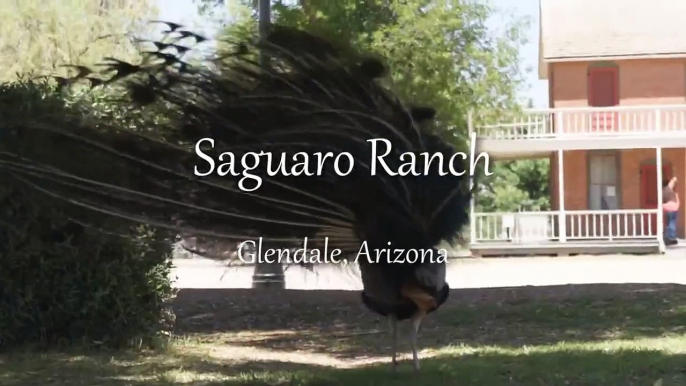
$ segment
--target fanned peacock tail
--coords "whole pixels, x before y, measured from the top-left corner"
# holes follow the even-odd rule
[[[121,124],[64,116],[41,122],[25,116],[2,123],[11,135],[0,142],[0,170],[51,197],[61,198],[80,209],[174,230],[188,236],[237,242],[262,237],[266,242],[283,247],[299,247],[306,236],[314,249],[328,239],[329,248],[342,249],[343,256],[356,255],[363,240],[371,248],[429,248],[456,235],[467,222],[470,195],[467,176],[439,175],[439,162],[432,162],[428,176],[391,176],[382,167],[371,174],[372,147],[369,140],[381,138],[391,141],[392,153],[384,160],[394,172],[407,160],[401,153],[443,153],[446,164],[456,150],[424,126],[436,113],[429,107],[408,107],[378,82],[388,69],[379,59],[329,44],[326,40],[295,29],[276,26],[263,44],[254,39],[237,44],[233,53],[211,58],[212,66],[193,65],[186,58],[193,49],[184,43],[205,39],[180,28],[168,34],[166,41],[152,42],[156,50],[145,53],[143,63],[133,64],[106,57],[98,77],[83,70],[67,83],[88,82],[95,87],[125,87],[127,96],[117,103],[124,109],[138,113],[165,111],[165,120],[144,127],[123,128]],[[65,158],[53,159],[28,137],[58,148]],[[270,58],[268,67],[259,66],[256,54],[261,51]],[[336,155],[346,152],[352,155],[354,166],[348,175],[338,175],[349,168],[348,158]],[[196,146],[215,162],[214,169],[196,153]],[[251,154],[271,153],[272,171],[267,164],[267,155],[260,155],[259,165]],[[90,167],[92,163],[107,163],[107,174]],[[455,170],[466,170],[462,159],[456,156]],[[261,179],[258,189],[254,177],[244,178],[244,172]],[[424,168],[424,161],[417,157],[418,168]],[[379,151],[385,152],[385,144],[379,144]],[[231,167],[219,164],[234,161]]]

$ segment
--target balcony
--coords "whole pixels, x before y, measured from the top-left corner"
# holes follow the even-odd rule
[[[493,157],[507,158],[528,156],[547,153],[557,150],[648,148],[661,147],[686,147],[686,105],[645,106],[628,106],[542,109],[525,111],[495,123],[473,127],[481,151],[487,152]]]

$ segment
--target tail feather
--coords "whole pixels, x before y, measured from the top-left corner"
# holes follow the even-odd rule
[[[105,64],[106,70],[117,72],[106,87],[123,85],[129,96],[121,102],[133,119],[149,112],[164,113],[162,121],[127,128],[111,121],[79,118],[58,113],[51,122],[38,122],[26,115],[2,122],[5,128],[17,134],[0,142],[0,170],[35,189],[91,211],[176,230],[190,236],[207,237],[239,242],[257,237],[297,248],[307,236],[313,248],[321,246],[327,237],[331,248],[341,248],[344,256],[354,257],[365,240],[373,251],[388,247],[388,243],[404,248],[430,248],[456,234],[466,222],[469,196],[463,176],[439,175],[439,162],[432,162],[427,176],[397,176],[382,169],[372,176],[372,139],[386,138],[394,150],[384,160],[392,170],[398,170],[409,159],[401,154],[442,153],[445,169],[456,149],[425,130],[421,124],[434,118],[434,109],[407,106],[376,81],[389,70],[381,61],[332,44],[292,28],[275,27],[267,43],[242,42],[244,48],[222,62],[221,71],[188,64],[179,58],[135,65],[113,60]],[[253,58],[258,49],[270,57],[270,67],[260,68]],[[335,156],[343,151],[351,154],[354,164],[347,176],[339,172],[348,168],[347,158]],[[215,168],[209,175],[199,176],[212,167],[198,153],[198,149],[213,160]],[[90,162],[108,164],[108,173],[91,168]],[[199,145],[204,138],[213,138],[214,148]],[[50,153],[36,145],[37,140],[50,145]],[[456,157],[454,169],[464,170],[460,157]],[[265,164],[271,153],[272,166]],[[56,153],[63,155],[58,159],[49,157]]]

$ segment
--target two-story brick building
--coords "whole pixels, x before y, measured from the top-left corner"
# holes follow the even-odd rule
[[[552,212],[474,213],[472,217],[472,248],[478,253],[512,253],[515,249],[527,253],[566,253],[664,250],[662,212],[658,207],[662,180],[675,175],[679,181],[677,192],[686,200],[686,29],[682,26],[686,15],[686,0],[540,0],[539,78],[549,82],[549,109],[527,111],[504,121],[473,125],[481,150],[489,153],[491,159],[550,157]],[[684,238],[686,230],[686,213],[682,204],[679,212],[678,236]]]

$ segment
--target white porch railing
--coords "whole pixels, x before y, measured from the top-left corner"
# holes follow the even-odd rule
[[[478,138],[495,139],[531,139],[576,136],[634,136],[649,133],[668,132],[672,133],[679,132],[686,134],[686,105],[648,106],[626,106],[571,108],[532,109],[519,114],[514,114],[502,121],[493,124],[477,126],[474,130]]]
[[[621,240],[630,240],[653,239],[657,238],[657,209],[637,209],[635,210],[608,210],[594,211],[590,210],[570,211],[565,211],[566,225],[566,241]],[[474,213],[475,239],[471,243],[496,242],[537,243],[548,241],[560,241],[560,234],[559,227],[561,215],[559,211],[539,212],[485,213]]]
[[[566,212],[567,224],[567,239],[593,240],[602,239],[641,239],[650,238],[652,239],[657,237],[657,209],[645,209],[643,210],[618,210],[610,211],[606,210],[598,211],[570,211]]]
[[[559,232],[557,228],[555,218],[559,216],[559,212],[514,212],[510,213],[474,213],[475,239],[471,242],[508,241],[538,241],[555,240],[559,238]]]

